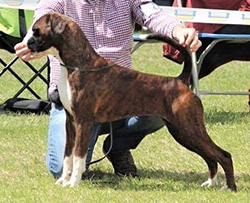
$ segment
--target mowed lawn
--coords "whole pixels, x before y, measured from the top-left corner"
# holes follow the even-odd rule
[[[213,140],[220,146],[232,154],[234,164],[236,183],[238,187],[238,193],[220,190],[225,183],[224,171],[219,166],[218,185],[214,188],[203,188],[199,186],[208,178],[208,169],[202,158],[178,145],[165,128],[146,137],[136,150],[132,151],[140,175],[139,179],[122,178],[115,176],[111,165],[106,159],[90,167],[89,175],[87,179],[83,181],[79,187],[71,188],[65,188],[55,185],[55,181],[48,172],[45,164],[49,115],[24,115],[9,113],[0,113],[0,202],[54,202],[101,202],[106,203],[115,202],[156,203],[175,202],[229,202],[246,203],[250,202],[250,116],[247,96],[201,96],[204,107],[207,131]],[[201,90],[217,90],[246,91],[250,86],[250,63],[236,61],[224,65],[207,77],[200,81]],[[133,54],[133,67],[138,70],[151,73],[174,76],[178,75],[183,68],[161,57],[161,44],[148,44],[143,46]],[[0,79],[0,104],[12,96],[21,86],[11,74],[6,72]],[[30,75],[30,71],[19,62],[14,68],[26,81]],[[32,87],[46,98],[46,87],[38,78]],[[98,141],[94,155],[94,159],[100,158],[102,154],[102,144],[105,134]],[[0,51],[1,58],[10,61],[9,54],[4,51]],[[37,65],[44,63],[45,59],[32,62]],[[26,90],[20,97],[31,97]]]

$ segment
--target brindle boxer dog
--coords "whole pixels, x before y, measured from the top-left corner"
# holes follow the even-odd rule
[[[154,39],[161,40],[172,45],[184,53],[186,57],[186,61],[183,71],[177,78],[152,75],[121,67],[111,61],[105,59],[97,54],[92,47],[84,34],[75,22],[70,18],[57,13],[49,13],[38,20],[33,26],[33,35],[27,42],[28,46],[37,57],[44,55],[51,54],[57,56],[61,60],[62,66],[61,70],[60,81],[58,85],[60,97],[66,111],[67,118],[66,125],[67,137],[62,177],[56,183],[65,186],[69,185],[74,186],[79,185],[82,174],[85,170],[86,155],[92,127],[95,122],[103,123],[134,116],[153,115],[161,117],[169,131],[178,143],[201,156],[207,164],[209,169],[209,179],[201,185],[206,186],[213,186],[216,182],[217,168],[219,163],[225,171],[226,179],[226,187],[236,192],[232,159],[230,154],[219,147],[213,142],[207,133],[205,129],[203,108],[200,100],[188,87],[191,71],[191,63],[190,56],[187,50],[171,39],[160,35],[149,35],[147,39]]]

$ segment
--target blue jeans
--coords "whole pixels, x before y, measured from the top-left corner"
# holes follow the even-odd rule
[[[112,152],[118,151],[122,151],[126,150],[135,149],[144,137],[148,134],[152,133],[157,130],[161,128],[164,124],[161,118],[150,116],[143,116],[141,117],[133,117],[129,119],[125,119],[116,121],[112,123],[113,133],[113,141]],[[52,103],[50,115],[50,119],[48,135],[48,149],[47,153],[46,162],[48,169],[56,179],[61,176],[63,165],[65,142],[66,144],[66,128],[65,130],[66,115],[64,110],[62,106],[59,106]],[[109,123],[98,124],[98,123],[93,126],[91,135],[91,139],[88,150],[87,161],[87,168],[89,163],[91,160],[92,154],[98,135],[106,134],[110,132]],[[107,141],[111,138],[108,135],[105,141]]]

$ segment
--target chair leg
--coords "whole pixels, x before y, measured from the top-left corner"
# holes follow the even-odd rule
[[[25,83],[21,89],[14,95],[14,98],[17,98],[26,88],[29,89],[29,85],[40,75],[41,75],[42,72],[47,66],[44,65],[43,67],[38,70],[40,71],[37,71],[37,73],[31,77],[29,81]],[[32,93],[37,99],[41,99],[41,97],[36,94]],[[47,85],[47,80],[46,83]]]
[[[249,113],[250,111],[250,87],[248,90],[249,96],[248,101],[249,109]]]
[[[48,80],[41,74],[48,66],[48,61],[38,70],[35,68],[29,63],[24,63],[35,73],[26,83],[11,67],[18,59],[17,55],[15,58],[13,58],[9,64],[5,63],[0,57],[0,62],[4,67],[2,71],[0,73],[0,77],[7,71],[9,71],[23,86],[13,97],[13,98],[17,98],[25,89],[29,90],[32,95],[37,99],[41,99],[41,98],[29,85],[38,77],[47,85],[47,89],[49,85],[49,79]],[[49,69],[48,67],[48,73],[49,71]],[[48,74],[48,78],[49,77],[49,73]]]
[[[40,69],[39,71],[35,68],[28,62],[24,62],[36,75],[37,73],[37,76],[47,84],[48,82],[48,81],[44,76],[40,74],[41,73]],[[42,67],[41,70],[43,68],[44,71],[45,66],[46,68],[48,63],[47,61]],[[39,72],[40,70],[40,73]]]
[[[196,53],[192,53],[192,73],[193,85],[197,96],[200,98],[201,94],[200,95],[199,82],[198,77],[198,73],[197,69],[198,71],[197,64]]]
[[[18,57],[16,57],[13,59],[12,60],[9,64],[6,64],[1,58],[0,61],[1,63],[4,67],[0,74],[0,78],[7,70],[9,70],[12,65],[17,61]]]

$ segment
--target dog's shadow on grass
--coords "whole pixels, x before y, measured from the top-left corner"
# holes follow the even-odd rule
[[[250,116],[250,112],[227,112],[222,110],[218,110],[214,109],[216,110],[209,110],[205,111],[205,115],[206,123],[213,124],[221,123],[222,124],[232,124],[241,123],[245,118]]]
[[[89,180],[93,184],[99,187],[104,188],[112,188],[116,190],[128,190],[145,191],[150,190],[148,191],[156,190],[175,191],[175,192],[179,191],[183,191],[195,189],[202,189],[201,184],[207,180],[208,173],[186,172],[174,172],[165,170],[147,169],[143,169],[139,171],[140,176],[138,178],[126,177],[120,177],[111,173],[105,172],[97,169],[93,169],[95,170],[89,171],[88,176],[85,180]],[[210,189],[220,189],[226,182],[224,174],[218,172],[218,185]],[[247,184],[250,179],[250,174],[244,174],[239,177],[236,177],[236,181],[239,179]]]

